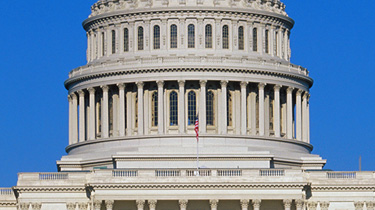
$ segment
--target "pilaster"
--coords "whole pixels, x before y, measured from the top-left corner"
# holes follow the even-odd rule
[[[144,83],[142,82],[137,82],[136,85],[137,85],[138,93],[138,135],[143,135],[144,133],[144,122],[143,107],[144,109],[143,100],[143,89]]]
[[[183,80],[179,80],[178,82],[179,86],[178,111],[178,115],[179,131],[181,134],[185,133],[185,81]]]
[[[221,82],[221,104],[222,110],[219,111],[220,114],[221,112],[222,119],[219,121],[221,121],[220,132],[222,134],[227,134],[227,87],[228,81],[224,80],[222,81]]]
[[[120,84],[117,84],[119,91],[119,134],[121,137],[125,136],[125,89],[126,85],[123,83],[118,83]]]
[[[164,134],[164,81],[157,81],[158,91],[158,133],[160,134]]]
[[[200,95],[199,112],[199,132],[202,134],[206,133],[206,96],[206,85],[207,81],[205,80],[200,80]]]
[[[78,92],[79,96],[79,142],[84,142],[85,140],[86,129],[85,114],[85,93],[83,90],[79,90]]]
[[[295,88],[290,87],[286,89],[287,93],[287,138],[289,139],[293,139],[293,97],[292,99],[293,89]]]
[[[265,134],[265,109],[264,98],[264,89],[266,85],[265,83],[259,83],[258,85],[259,103],[259,134],[260,136],[264,136]]]
[[[246,120],[247,115],[246,109],[247,105],[246,103],[247,87],[247,82],[243,81],[240,83],[241,91],[241,135],[246,135],[247,131],[247,123],[246,125],[247,119]]]
[[[274,88],[274,96],[273,113],[274,115],[273,119],[274,125],[275,137],[279,137],[281,136],[280,133],[280,113],[281,108],[280,107],[280,91],[281,85],[275,85]]]
[[[89,115],[88,130],[89,140],[94,140],[95,138],[95,88],[92,87],[88,89],[89,93]]]
[[[102,111],[102,127],[101,125],[102,131],[102,138],[108,138],[109,136],[109,107],[108,102],[109,104],[108,95],[109,87],[107,86],[101,86],[103,93]]]
[[[114,201],[112,200],[107,200],[105,201],[106,209],[107,210],[112,210],[113,208]]]
[[[303,91],[301,90],[297,90],[296,95],[296,139],[298,140],[302,140],[302,112],[301,103],[302,105],[301,99],[301,95]]]

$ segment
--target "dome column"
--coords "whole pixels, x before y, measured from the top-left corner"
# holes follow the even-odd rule
[[[71,97],[72,99],[72,143],[78,143],[78,115],[77,117],[78,113],[77,107],[78,105],[77,97],[75,93],[72,93]]]
[[[119,89],[119,134],[121,137],[125,136],[125,85],[126,84],[122,83],[117,84],[117,85]]]
[[[298,140],[302,140],[302,115],[301,98],[302,90],[298,90],[296,93],[296,139]]]
[[[309,93],[305,92],[302,98],[302,140],[305,142],[307,142],[307,94]]]
[[[71,95],[68,95],[69,111],[69,145],[72,144],[72,133],[73,129],[72,128],[72,121],[73,123],[72,116],[72,112],[73,114],[72,109],[73,109],[72,105],[73,107],[72,103],[72,99]]]
[[[260,136],[264,136],[265,134],[265,108],[264,93],[264,89],[266,85],[265,83],[260,83],[258,84],[259,98],[259,134]]]
[[[307,126],[306,124],[307,128],[307,143],[310,143],[310,113],[309,102],[310,94],[307,95],[307,101],[306,99],[307,105],[306,110]]]
[[[280,137],[280,91],[281,85],[275,85],[274,88],[274,103],[273,110],[274,118],[273,116],[274,124],[275,137]]]
[[[102,86],[103,96],[102,113],[102,123],[101,127],[102,129],[101,133],[102,133],[101,137],[104,138],[108,138],[109,136],[109,120],[108,111],[109,113],[108,104],[108,93],[109,87],[107,86]]]
[[[220,120],[221,122],[220,131],[219,133],[223,134],[227,134],[227,87],[228,81],[225,80],[221,81],[221,110],[218,112],[221,113],[222,119]]]
[[[137,82],[136,85],[137,85],[138,93],[138,135],[143,135],[144,133],[144,129],[143,124],[144,120],[143,107],[144,107],[143,100],[143,89],[144,83],[142,82]]]
[[[246,100],[247,86],[247,82],[242,82],[240,83],[241,89],[241,135],[246,135],[247,131],[247,125],[246,120],[247,115],[246,108]]]
[[[132,134],[132,100],[133,102],[132,92],[128,92],[126,96],[126,134],[127,136],[131,136]]]
[[[185,81],[183,80],[179,80],[178,82],[179,86],[178,105],[178,115],[179,130],[181,134],[184,133],[185,133],[185,97]]]
[[[205,80],[201,80],[200,83],[200,94],[199,113],[198,111],[199,117],[199,130],[202,134],[206,133],[206,85],[207,81]]]
[[[95,138],[95,89],[91,87],[91,88],[88,89],[89,93],[89,114],[88,131],[88,135],[89,135],[88,139],[90,140],[94,140]]]
[[[287,137],[288,139],[292,139],[293,137],[293,98],[292,93],[293,95],[293,89],[295,88],[290,87],[288,88],[287,89]]]
[[[79,90],[81,91],[78,91],[79,97],[79,142],[81,142],[85,141],[86,128],[85,123],[85,92],[83,90]]]
[[[257,116],[256,109],[256,92],[255,87],[253,87],[250,94],[250,101],[249,106],[250,118],[249,122],[250,120],[251,135],[254,135],[254,137],[257,133],[257,129],[256,120]]]
[[[163,134],[164,132],[164,81],[157,81],[158,91],[158,132],[159,134]]]

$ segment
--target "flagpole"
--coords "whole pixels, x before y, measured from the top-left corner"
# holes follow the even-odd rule
[[[199,137],[197,137],[197,176],[199,176],[199,144],[198,146],[199,142]]]

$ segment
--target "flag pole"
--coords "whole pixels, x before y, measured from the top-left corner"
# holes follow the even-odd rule
[[[199,114],[197,114],[195,124],[195,129],[194,129],[196,134],[197,146],[197,169],[196,176],[199,176]]]
[[[197,174],[199,177],[199,144],[198,146],[199,142],[199,137],[197,137]]]

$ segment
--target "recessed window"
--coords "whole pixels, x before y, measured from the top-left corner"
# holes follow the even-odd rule
[[[152,115],[151,113],[152,126],[158,126],[158,94],[155,90],[155,93],[154,91],[152,95],[151,106],[152,106],[151,109]]]
[[[170,125],[173,126],[178,125],[178,95],[176,91],[172,91],[170,94],[170,101],[169,99],[170,105]]]
[[[153,45],[154,49],[160,49],[160,27],[157,25],[155,25],[154,28],[154,32]]]
[[[112,30],[112,47],[111,45],[112,49],[112,54],[115,54],[116,52],[116,34],[115,30]]]
[[[212,48],[212,26],[211,24],[207,24],[205,27],[205,48]]]
[[[229,49],[229,30],[227,25],[224,25],[222,29],[222,42],[223,40],[222,45],[223,49]]]
[[[238,29],[238,49],[240,50],[244,50],[244,27],[242,26],[241,25]]]
[[[207,125],[214,125],[214,95],[213,91],[208,91],[206,98],[206,121]]]
[[[193,24],[189,24],[191,25],[188,25],[188,48],[195,48],[195,26]]]
[[[257,39],[258,41],[257,35],[258,37],[257,32],[257,28],[253,28],[253,51],[256,52],[258,51],[257,45],[258,43]]]
[[[143,50],[144,48],[144,32],[143,27],[138,27],[138,50]]]
[[[267,53],[268,54],[270,50],[269,49],[269,30],[265,30],[265,53]]]
[[[170,48],[177,48],[177,26],[174,24],[170,26]]]
[[[190,91],[188,94],[188,125],[195,125],[195,121],[197,116],[196,115],[196,93],[194,91]]]
[[[124,31],[124,52],[128,52],[129,50],[129,32],[127,28],[125,28]]]

